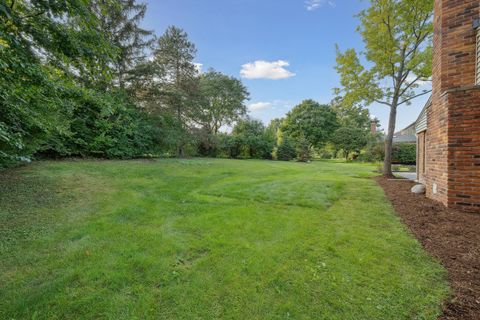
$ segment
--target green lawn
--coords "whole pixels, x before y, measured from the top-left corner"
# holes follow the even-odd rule
[[[211,160],[198,160],[41,162],[0,174],[0,319],[343,319],[435,319],[449,291],[443,268],[428,255],[395,216],[382,191],[371,178],[375,166],[329,162],[316,162],[309,164],[257,161]]]

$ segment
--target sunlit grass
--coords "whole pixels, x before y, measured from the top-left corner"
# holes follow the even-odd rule
[[[376,167],[367,165],[320,162],[308,164],[259,161],[201,160],[43,162],[1,174],[0,203],[0,319],[435,319],[448,290],[443,269],[425,253],[394,214],[381,189],[370,179]]]

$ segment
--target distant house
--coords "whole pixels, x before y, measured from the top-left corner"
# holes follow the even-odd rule
[[[415,143],[417,142],[415,126],[417,124],[414,122],[407,127],[395,133],[393,137],[393,143]]]
[[[432,104],[432,97],[430,97],[421,112],[415,123],[415,129],[417,140],[417,180],[421,183],[425,183],[426,163],[426,143],[427,121],[427,111]]]

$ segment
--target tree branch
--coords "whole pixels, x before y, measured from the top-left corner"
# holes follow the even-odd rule
[[[428,94],[432,92],[432,90],[428,90],[428,91],[423,92],[419,94],[413,96],[404,100],[399,103],[398,102],[398,106],[399,106],[418,97],[422,96],[426,94]]]
[[[374,100],[375,102],[381,104],[386,105],[390,107],[391,107],[391,103],[390,103],[383,101],[375,99]]]
[[[38,12],[34,14],[28,15],[21,17],[19,18],[22,20],[26,19],[31,18],[37,17],[46,13],[46,11],[44,10],[39,12]]]

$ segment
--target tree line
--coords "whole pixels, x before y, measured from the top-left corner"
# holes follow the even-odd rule
[[[273,119],[266,127],[261,121],[245,117],[238,121],[229,134],[205,135],[198,135],[199,147],[199,155],[203,156],[244,159],[272,159],[288,161],[293,160],[307,162],[313,157],[330,158],[343,157],[350,159],[362,156],[363,160],[372,161],[380,160],[381,153],[375,153],[379,142],[380,134],[372,133],[371,128],[372,121],[368,110],[357,107],[347,108],[337,101],[327,104],[321,104],[313,100],[305,100],[296,106],[281,119]]]
[[[288,159],[293,158],[308,159],[312,148],[321,148],[328,142],[339,125],[334,109],[311,101],[306,101],[291,111],[283,121],[274,121],[267,128],[259,121],[248,118],[246,104],[250,94],[240,80],[212,70],[201,74],[195,62],[196,48],[182,29],[171,26],[158,38],[153,31],[142,29],[141,24],[146,12],[146,5],[133,0],[67,0],[33,1],[12,0],[0,3],[0,134],[0,162],[2,166],[36,157],[64,157],[71,156],[117,158],[131,158],[152,155],[185,156],[194,155],[239,158],[275,158]],[[225,127],[233,128],[229,134],[220,132]]]
[[[369,136],[370,118],[364,106],[373,102],[384,103],[391,108],[391,119],[385,146],[385,173],[388,174],[397,106],[408,103],[419,94],[415,91],[431,71],[431,4],[427,1],[372,1],[372,7],[362,12],[360,30],[366,44],[366,57],[372,66],[369,70],[362,66],[354,50],[338,51],[336,68],[340,75],[342,88],[335,90],[337,97],[327,106],[308,99],[294,108],[282,119],[275,119],[268,126],[248,117],[246,103],[250,94],[240,80],[212,69],[202,74],[195,62],[196,48],[182,29],[171,26],[160,36],[140,26],[148,7],[135,0],[5,0],[0,3],[0,167],[40,157],[95,157],[123,159],[150,156],[208,156],[238,158],[253,158],[308,161],[312,154],[358,156],[361,150],[372,160],[378,160],[378,137]],[[384,87],[385,79],[391,77],[394,87]]]
[[[153,31],[142,29],[141,24],[146,12],[146,5],[133,0],[65,0],[33,1],[11,0],[0,3],[0,165],[4,166],[20,161],[44,156],[53,157],[80,156],[85,157],[128,158],[162,154],[174,156],[186,156],[199,131],[203,134],[217,134],[223,126],[230,125],[246,115],[247,90],[239,80],[213,70],[201,74],[194,62],[196,49],[184,31],[172,25],[158,38]]]

